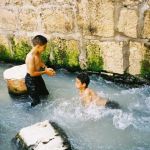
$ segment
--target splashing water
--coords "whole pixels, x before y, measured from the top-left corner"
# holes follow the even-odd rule
[[[86,108],[82,106],[80,100],[78,96],[78,92],[75,88],[74,84],[76,75],[63,70],[58,70],[56,77],[51,78],[44,76],[48,90],[50,91],[50,95],[47,100],[42,99],[42,103],[39,105],[33,108],[30,107],[30,100],[26,97],[11,97],[8,93],[5,81],[3,79],[2,73],[9,65],[0,65],[0,150],[13,150],[11,144],[11,140],[21,128],[28,126],[37,122],[42,121],[48,119],[57,123],[63,128],[68,136],[71,143],[75,149],[80,150],[150,150],[150,87],[148,86],[137,88],[128,89],[126,88],[120,87],[111,82],[106,81],[99,77],[91,76],[91,80],[90,87],[96,91],[100,95],[106,98],[117,101],[121,105],[122,109],[120,110],[115,110],[107,109],[103,107],[99,107],[93,104]]]

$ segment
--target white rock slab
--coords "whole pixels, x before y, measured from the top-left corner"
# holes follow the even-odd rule
[[[19,144],[23,148],[35,150],[71,150],[71,147],[69,141],[68,143],[65,141],[68,141],[67,136],[62,135],[62,133],[58,133],[61,131],[59,131],[47,120],[39,123],[37,123],[28,127],[26,127],[20,130],[20,132],[16,135],[16,139]]]
[[[19,79],[24,79],[27,72],[27,69],[26,64],[22,64],[24,65],[15,66],[5,70],[3,74],[3,76],[5,80],[10,79],[16,79],[14,80]]]
[[[27,90],[25,83],[25,76],[27,72],[27,69],[26,64],[22,64],[24,65],[15,66],[5,70],[3,73],[3,76],[7,83],[7,85],[9,93],[14,94],[21,95],[19,94],[24,94],[28,91]]]

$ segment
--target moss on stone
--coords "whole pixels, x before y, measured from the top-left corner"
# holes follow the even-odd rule
[[[26,55],[28,54],[32,47],[31,46],[27,41],[23,40],[22,40],[18,42],[16,42],[12,37],[11,41],[13,53],[13,60],[17,62],[25,62]]]
[[[100,48],[99,45],[91,43],[89,44],[88,44],[86,48],[87,56],[87,64],[88,68],[87,69],[91,71],[101,71],[103,68],[103,60],[101,54]]]
[[[143,77],[150,80],[150,49],[147,49],[144,56],[144,60],[142,60],[141,69],[141,73],[142,77]]]
[[[72,69],[79,68],[79,54],[78,45],[76,41],[72,40],[67,41],[63,39],[56,39],[58,40],[54,40],[50,41],[49,45],[50,49],[50,63],[52,66],[63,67],[68,69]]]
[[[47,46],[44,52],[43,51],[41,57],[44,62],[44,63],[49,65],[49,62],[50,50],[51,47],[50,42],[47,44]]]
[[[5,45],[0,44],[0,61],[2,61],[9,62],[12,58],[11,59],[11,54],[9,50],[7,50],[9,49],[5,47],[7,46],[3,46]]]

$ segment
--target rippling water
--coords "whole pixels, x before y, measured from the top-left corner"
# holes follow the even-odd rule
[[[21,128],[25,127],[38,122],[48,119],[52,121],[56,122],[64,129],[70,140],[75,149],[80,150],[150,150],[150,87],[148,86],[137,88],[128,89],[122,86],[120,87],[111,82],[106,81],[99,77],[91,76],[91,80],[90,87],[95,90],[98,94],[102,95],[107,98],[117,101],[121,106],[123,110],[114,110],[106,109],[103,107],[98,107],[93,104],[87,108],[82,107],[78,96],[78,92],[75,88],[74,84],[75,80],[75,74],[71,74],[64,70],[59,70],[56,76],[51,78],[46,76],[44,76],[48,90],[50,91],[50,95],[47,100],[42,99],[42,104],[30,109],[30,101],[25,97],[11,97],[8,93],[5,81],[3,79],[3,71],[10,66],[6,65],[0,65],[0,150],[13,150],[11,144],[11,140]]]

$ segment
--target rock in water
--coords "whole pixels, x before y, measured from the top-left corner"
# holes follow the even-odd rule
[[[47,119],[46,121],[38,123],[35,124],[28,127],[26,127],[20,130],[20,131],[16,136],[14,140],[19,150],[21,149],[22,150],[26,149],[29,150],[72,150],[71,146],[66,135],[61,128],[60,128],[54,123],[50,123]]]
[[[3,76],[7,83],[8,90],[10,94],[21,95],[19,94],[24,94],[28,91],[27,90],[25,83],[25,76],[27,71],[26,64],[22,64],[24,65],[15,66],[4,71]]]

